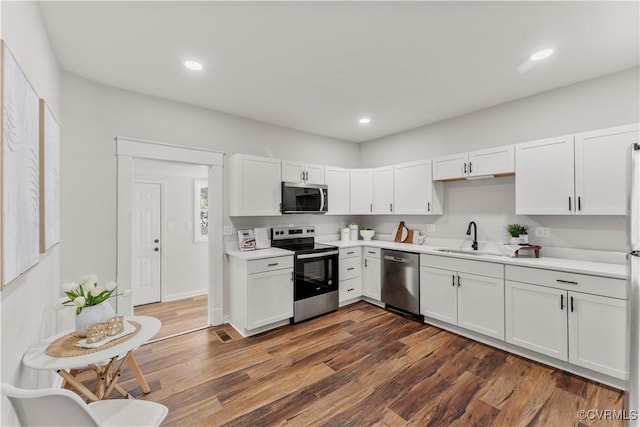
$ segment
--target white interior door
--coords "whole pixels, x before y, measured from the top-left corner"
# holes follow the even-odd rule
[[[148,183],[134,182],[133,187],[132,228],[132,298],[134,306],[161,301],[161,187],[160,183]]]

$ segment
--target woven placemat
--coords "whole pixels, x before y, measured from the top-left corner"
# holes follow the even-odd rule
[[[126,321],[131,325],[135,327],[135,331],[129,334],[109,342],[101,346],[94,348],[88,348],[80,347],[76,345],[82,338],[76,332],[72,332],[59,338],[51,343],[46,350],[46,354],[53,357],[69,357],[80,356],[104,350],[119,344],[133,337],[140,331],[141,327],[139,323],[132,321]]]

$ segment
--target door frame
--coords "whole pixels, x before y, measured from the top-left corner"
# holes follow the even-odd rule
[[[131,212],[134,158],[162,160],[208,166],[209,206],[209,325],[218,325],[223,323],[223,267],[224,253],[222,232],[223,228],[223,177],[224,153],[219,151],[118,136],[114,138],[116,145],[117,169],[117,255],[116,278],[120,291],[131,290]],[[120,295],[116,299],[118,313],[127,316],[133,315],[132,297]]]
[[[139,179],[135,178],[135,167],[134,170],[134,175],[132,183],[132,188],[134,183],[151,184],[156,184],[160,185],[160,240],[162,243],[162,249],[160,252],[160,293],[160,302],[162,302],[165,294],[165,284],[164,280],[165,276],[165,241],[164,237],[165,232],[164,228],[165,208],[165,180],[157,179]],[[133,300],[132,305],[133,307]]]

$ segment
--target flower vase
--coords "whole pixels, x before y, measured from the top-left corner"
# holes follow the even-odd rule
[[[85,338],[87,327],[92,324],[103,322],[115,315],[115,314],[108,300],[93,306],[83,307],[80,313],[75,318],[75,325],[76,333],[80,336]]]

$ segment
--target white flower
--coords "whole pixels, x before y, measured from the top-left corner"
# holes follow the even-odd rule
[[[124,290],[121,294],[123,296],[127,297],[131,295],[132,294],[132,290],[130,289],[126,289],[128,290]]]
[[[75,307],[82,307],[84,306],[86,301],[84,297],[80,296],[77,296],[73,301]]]
[[[117,283],[113,281],[106,283],[104,287],[107,291],[111,292],[117,287]]]
[[[83,285],[87,285],[94,286],[97,282],[98,280],[97,275],[93,274],[90,274],[83,276],[80,283]]]
[[[103,287],[99,286],[96,285],[96,287],[90,290],[90,295],[94,297],[98,297],[105,289]]]
[[[71,300],[67,297],[62,297],[60,298],[59,298],[55,306],[56,310],[61,310],[65,308],[65,303],[71,302],[69,301]]]
[[[61,287],[62,291],[66,293],[74,290],[77,288],[78,288],[78,284],[73,282],[66,282],[61,285]]]

